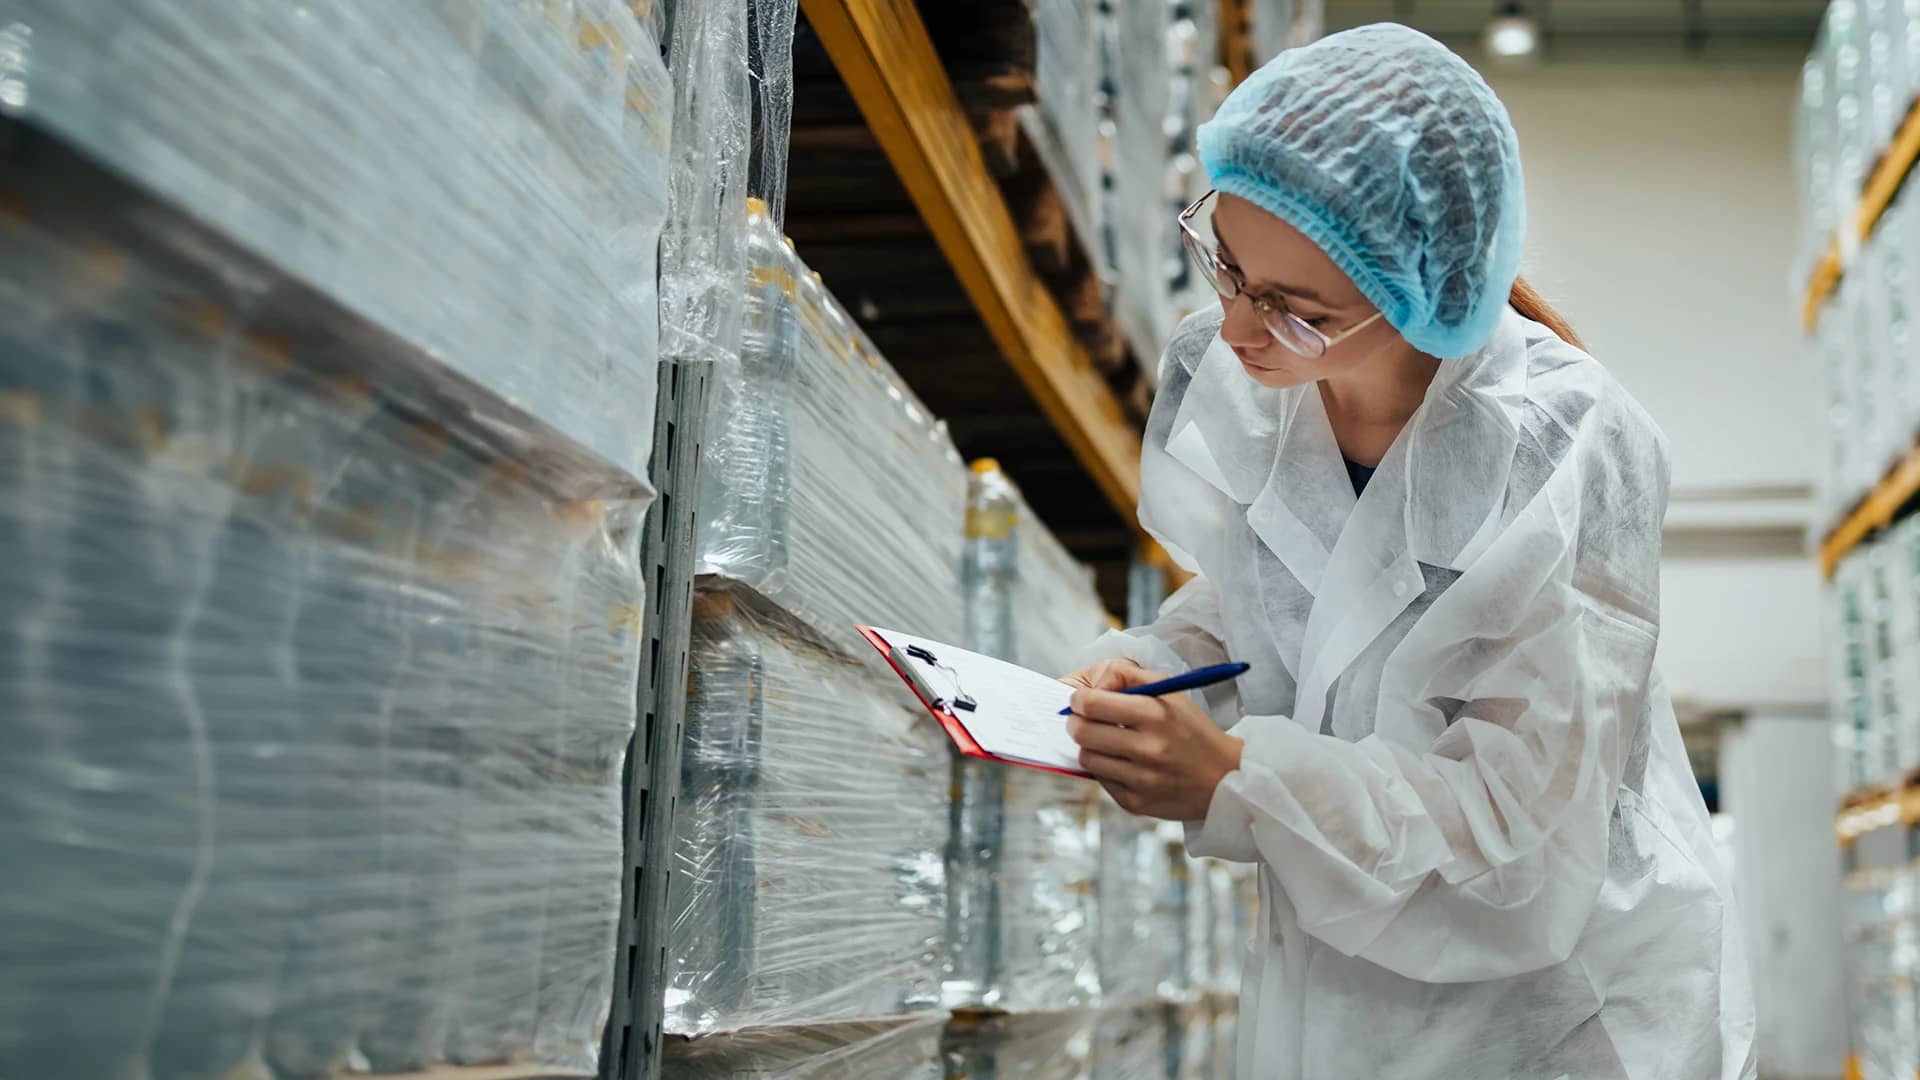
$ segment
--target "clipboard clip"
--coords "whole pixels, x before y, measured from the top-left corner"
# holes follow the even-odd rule
[[[951,708],[957,711],[975,712],[978,703],[959,686],[957,672],[941,664],[930,650],[918,645],[908,645],[903,649],[896,646],[891,650],[896,666],[920,695],[936,710]],[[918,667],[908,661],[918,660],[935,669],[946,672],[955,682],[955,692],[950,700],[936,692]]]

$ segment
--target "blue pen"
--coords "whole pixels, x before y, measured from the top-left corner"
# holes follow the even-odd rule
[[[1203,667],[1162,680],[1125,689],[1118,692],[1131,695],[1159,696],[1177,692],[1195,690],[1229,681],[1242,675],[1250,669],[1250,665],[1243,662],[1231,662]],[[1072,711],[1070,706],[1061,710],[1060,716],[1070,715]]]

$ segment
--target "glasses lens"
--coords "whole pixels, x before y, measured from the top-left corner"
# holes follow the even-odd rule
[[[1292,314],[1278,310],[1265,313],[1265,322],[1273,337],[1281,344],[1302,357],[1309,358],[1319,358],[1326,353],[1326,340]]]
[[[1187,252],[1203,279],[1209,283],[1222,298],[1230,299],[1238,294],[1234,284],[1222,271],[1218,261],[1195,233],[1183,227],[1182,238]]]

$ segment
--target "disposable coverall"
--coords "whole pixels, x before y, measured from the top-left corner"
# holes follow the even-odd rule
[[[1234,658],[1253,669],[1207,701],[1217,720],[1245,742],[1241,767],[1219,784],[1205,820],[1187,824],[1192,853],[1259,864],[1261,909],[1243,983],[1237,1075],[1255,1080],[1490,1080],[1494,1078],[1752,1078],[1753,1006],[1729,891],[1666,690],[1655,671],[1661,524],[1669,481],[1663,435],[1599,363],[1508,308],[1480,351],[1442,364],[1422,403],[1357,500],[1315,385],[1277,391],[1254,384],[1220,340],[1218,309],[1184,321],[1170,344],[1144,447],[1142,522],[1197,577],[1168,600],[1154,625],[1106,637],[1095,651],[1171,672]]]

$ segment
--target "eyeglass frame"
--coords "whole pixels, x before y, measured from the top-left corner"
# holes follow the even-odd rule
[[[1247,291],[1244,273],[1221,258],[1217,248],[1211,249],[1190,223],[1202,205],[1218,193],[1211,188],[1179,214],[1176,221],[1183,234],[1183,246],[1201,274],[1210,281],[1217,295],[1225,302],[1244,296],[1249,301],[1274,340],[1297,355],[1310,359],[1322,358],[1332,348],[1384,318],[1384,312],[1378,311],[1368,318],[1330,337],[1283,306]],[[1304,351],[1273,323],[1277,317],[1294,330],[1302,331],[1321,344],[1318,352]]]

